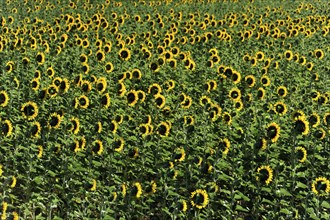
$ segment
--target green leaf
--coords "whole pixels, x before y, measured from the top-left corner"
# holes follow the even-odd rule
[[[280,212],[285,214],[288,215],[292,213],[287,209],[281,209]]]
[[[240,205],[237,205],[235,210],[237,211],[248,212],[249,212],[249,210],[245,208]]]
[[[323,201],[321,204],[321,206],[327,209],[330,209],[330,205],[327,201]]]
[[[283,196],[292,196],[292,194],[290,194],[287,190],[282,188],[282,189],[279,190],[278,193]]]
[[[266,192],[271,193],[271,189],[266,187],[262,187],[261,190],[262,191]]]
[[[43,180],[41,176],[38,176],[34,178],[34,182],[39,185],[44,182],[43,181]]]
[[[263,198],[261,202],[262,203],[266,203],[271,205],[275,205],[275,203],[267,199]]]
[[[305,184],[300,182],[297,182],[297,186],[295,187],[300,188],[307,188],[309,187]]]

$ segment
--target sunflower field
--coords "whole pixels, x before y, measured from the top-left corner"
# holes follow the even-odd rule
[[[305,219],[330,220],[330,44],[330,3],[325,0],[312,1],[214,0],[121,0],[52,0],[3,0],[0,9],[0,219],[139,219],[146,220],[169,219],[237,219],[241,220],[264,219]]]

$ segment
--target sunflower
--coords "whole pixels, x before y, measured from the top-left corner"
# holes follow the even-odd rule
[[[88,189],[91,191],[96,191],[97,186],[97,182],[94,178],[92,181],[92,184],[89,184],[92,186]]]
[[[208,195],[206,191],[201,189],[198,189],[192,192],[190,197],[191,201],[191,205],[199,209],[205,208],[208,204],[209,203],[209,199]]]
[[[136,91],[134,90],[130,90],[130,91],[126,93],[126,98],[129,106],[134,107],[138,100],[138,95]]]
[[[315,128],[320,125],[320,116],[315,112],[310,115],[308,120],[312,127]]]
[[[324,54],[323,50],[319,49],[316,49],[314,52],[315,57],[319,59],[323,59],[324,58]]]
[[[326,126],[330,126],[330,112],[328,112],[324,114],[323,118],[323,122]]]
[[[11,181],[10,187],[13,188],[15,188],[17,181],[16,177],[14,176],[12,176]]]
[[[258,51],[255,55],[256,59],[259,61],[263,61],[265,56],[263,52],[262,51]]]
[[[207,96],[203,96],[201,97],[199,102],[201,106],[204,106],[209,103],[210,105],[211,103],[211,99]]]
[[[30,121],[31,120],[35,119],[37,116],[39,111],[38,110],[38,105],[34,102],[31,101],[24,103],[21,108],[21,111],[23,115],[23,117]]]
[[[183,162],[185,159],[186,155],[185,151],[183,147],[179,148],[177,148],[176,151],[180,153],[176,153],[174,157],[174,161],[179,162]]]
[[[121,48],[123,49],[119,50],[118,54],[120,59],[124,60],[126,61],[130,59],[131,55],[131,53],[129,49],[127,48]]]
[[[266,75],[265,74],[261,77],[260,81],[263,86],[265,86],[265,87],[270,85],[270,78]]]
[[[306,63],[306,66],[307,70],[312,71],[312,70],[314,66],[315,65],[311,62],[307,62],[309,63]]]
[[[165,122],[162,122],[158,125],[157,129],[157,133],[162,137],[167,137],[169,135],[171,127],[169,123]]]
[[[302,116],[295,118],[294,128],[297,132],[301,134],[306,136],[307,134],[308,136],[309,130],[309,123],[306,119],[306,118]]]
[[[266,130],[267,136],[271,141],[273,143],[277,142],[278,138],[279,140],[280,135],[280,131],[281,131],[280,127],[277,123],[273,122],[268,125]]]
[[[301,163],[305,162],[307,158],[307,150],[303,147],[299,147],[301,146],[297,147],[296,146],[295,151],[301,155],[301,156],[298,157],[301,159],[297,160]]]
[[[54,71],[53,67],[48,67],[50,68],[47,68],[46,72],[49,77],[51,78],[55,75],[55,71]]]
[[[39,79],[34,78],[30,83],[31,83],[32,90],[37,91],[38,90],[40,86],[40,82]],[[1,92],[0,94],[0,103],[1,101]]]
[[[48,128],[53,129],[58,129],[60,126],[62,119],[62,117],[60,115],[56,113],[52,113],[49,118],[48,121]]]
[[[254,87],[254,86],[256,82],[255,77],[252,75],[248,75],[245,77],[245,81],[249,88],[250,86],[250,88]]]
[[[77,102],[78,100],[78,106],[79,104],[80,108],[85,109],[87,109],[89,105],[90,101],[89,103],[89,98],[87,96],[83,95],[82,95],[78,97]]]
[[[81,88],[83,92],[88,93],[92,90],[92,83],[90,81],[86,80],[82,80],[81,83]]]
[[[98,153],[96,154],[101,155],[103,151],[103,144],[101,140],[95,140],[92,145],[92,150],[93,154]]]
[[[142,193],[143,193],[141,184],[139,182],[135,182],[133,186],[132,193],[138,200],[142,195]]]
[[[0,91],[0,106],[2,107],[6,107],[8,105],[9,101],[10,100],[8,95],[6,91],[5,90],[1,90],[3,91]]]
[[[153,95],[154,96],[155,96],[161,93],[162,91],[162,90],[159,84],[155,83],[151,85],[150,85],[148,89],[148,93]]]
[[[273,176],[273,171],[271,167],[269,166],[261,166],[257,169],[258,175],[256,176],[256,180],[259,181],[259,180],[263,181],[268,185],[272,182]]]
[[[141,80],[142,75],[141,71],[138,69],[133,69],[132,72],[132,77],[134,77],[134,78],[139,80],[140,78]]]
[[[43,154],[43,147],[42,146],[38,146],[38,152],[37,156],[39,159],[42,158]]]
[[[81,71],[82,69],[83,73],[88,74],[90,70],[90,68],[88,64],[88,63],[84,62],[85,63],[82,63]]]
[[[225,138],[221,140],[219,146],[220,144],[219,148],[223,151],[222,152],[223,155],[227,155],[229,151],[231,143],[230,143],[229,139]]]
[[[277,93],[280,97],[284,97],[287,96],[288,92],[286,87],[284,86],[279,86],[277,89]]]
[[[326,135],[326,131],[322,128],[319,128],[313,133],[314,137],[318,138],[319,140],[323,140],[324,139]]]
[[[286,60],[287,58],[288,61],[292,60],[293,56],[293,52],[290,50],[288,50],[284,52],[284,56]]]
[[[228,125],[230,125],[232,122],[232,118],[230,114],[231,113],[225,112],[222,114],[222,118],[223,122],[224,122]]]
[[[13,131],[13,127],[11,121],[7,119],[5,120],[0,124],[2,124],[1,127],[1,132],[5,137],[9,137],[11,136]]]
[[[97,80],[96,85],[96,89],[98,90],[99,94],[101,94],[106,90],[107,86],[107,81],[105,77],[101,77]]]
[[[62,93],[67,93],[70,87],[69,80],[65,78],[63,80],[62,78],[61,84],[60,82],[59,89],[60,89]]]
[[[125,142],[124,138],[120,137],[119,139],[115,140],[114,145],[114,150],[117,152],[122,152],[124,148]]]
[[[111,99],[109,93],[106,93],[102,95],[101,100],[101,105],[104,109],[108,109],[109,108]]]
[[[117,132],[118,126],[118,122],[114,120],[112,120],[109,126],[109,130],[114,134]]]
[[[105,54],[102,50],[98,50],[95,54],[98,62],[101,62],[105,60]]]
[[[50,95],[48,96],[52,98],[56,96],[58,92],[58,87],[57,86],[52,84],[53,85],[50,85],[47,89],[47,94]]]
[[[284,103],[280,101],[278,103],[277,101],[274,105],[274,110],[276,113],[277,114],[281,115],[281,116],[285,115],[287,111],[287,107],[286,107],[285,103]]]
[[[229,91],[229,95],[228,95],[230,99],[231,99],[235,102],[239,101],[241,98],[241,91],[237,88],[233,88]]]
[[[185,96],[185,98],[181,103],[181,107],[185,109],[191,108],[190,107],[192,104],[192,98],[189,96]]]
[[[265,95],[266,92],[264,88],[260,87],[259,89],[258,87],[257,93],[257,97],[261,100],[263,100],[265,96]]]
[[[166,103],[166,99],[163,95],[159,94],[158,94],[154,96],[157,107],[158,108],[160,109],[164,107]]]
[[[44,64],[45,60],[45,56],[44,53],[40,52],[38,52],[36,58],[36,62],[37,60],[38,65],[40,65]]]
[[[76,133],[77,135],[80,129],[80,123],[79,118],[73,117],[70,119],[71,125],[70,123],[69,131],[76,135]]]
[[[138,157],[139,155],[139,148],[135,147],[135,148],[130,149],[128,153],[128,155],[129,157],[134,159]]]
[[[105,69],[107,73],[111,73],[114,69],[114,67],[112,63],[111,62],[107,62],[105,65]]]
[[[38,138],[40,136],[41,130],[41,124],[39,122],[35,121],[34,123],[33,121],[30,132],[32,137],[34,138]]]
[[[184,116],[184,124],[187,125],[193,125],[195,122],[194,117],[192,116]]]
[[[316,194],[317,195],[323,196],[327,196],[330,192],[330,182],[327,178],[323,177],[317,177],[312,183],[312,192]]]

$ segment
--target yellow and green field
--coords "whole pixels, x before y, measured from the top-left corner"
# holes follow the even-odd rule
[[[60,0],[56,1],[36,0],[4,0],[0,8],[0,219],[131,219],[146,220],[179,219],[236,219],[240,220],[301,219],[330,220],[330,54],[330,3],[325,0],[314,1],[212,0],[121,1],[105,0]]]

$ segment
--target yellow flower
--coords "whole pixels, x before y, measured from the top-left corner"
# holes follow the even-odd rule
[[[12,182],[10,186],[12,188],[14,188],[16,186],[17,180],[15,176],[12,176]]]
[[[302,163],[306,161],[307,157],[307,150],[303,147],[296,147],[295,151],[296,150],[298,153],[299,151],[303,153],[303,155],[301,159],[299,159],[299,162]]]
[[[135,196],[137,197],[135,198],[140,198],[142,195],[142,187],[140,183],[139,182],[135,182],[137,183],[134,183],[134,186],[136,190]]]
[[[198,189],[193,192],[192,192],[190,197],[191,199],[191,205],[199,209],[205,208],[208,204],[209,203],[209,199],[208,195],[206,191],[201,189]],[[202,197],[202,201],[201,202],[196,199],[196,197]]]
[[[121,184],[121,191],[124,198],[126,195],[127,189],[125,184],[123,184],[125,183]]]
[[[38,146],[38,153],[37,157],[40,158],[42,158],[43,152],[43,147],[42,146]]]
[[[116,145],[115,150],[117,152],[122,152],[122,151],[124,147],[125,142],[124,138],[120,137],[119,141],[117,142],[120,142]]]
[[[324,196],[328,195],[330,192],[330,181],[324,177],[319,177],[315,179],[312,184],[312,192],[313,192],[317,195]],[[318,184],[322,184],[326,186],[325,187],[324,192],[323,192],[318,189],[316,189]]]
[[[36,118],[38,114],[38,105],[34,102],[30,101],[25,103],[24,103],[21,108],[21,112],[23,113],[23,117],[27,119],[28,120],[32,120]]]
[[[273,122],[267,126],[267,137],[271,139],[271,142],[276,143],[280,136],[280,132],[281,130],[278,124],[274,122]]]
[[[92,181],[92,187],[89,189],[92,191],[96,191],[97,183],[97,182],[94,178]]]
[[[267,171],[267,179],[265,179],[266,186],[267,185],[268,185],[272,182],[273,176],[273,171],[271,167],[269,166],[260,166],[257,170],[258,174],[259,173],[263,170]],[[256,180],[259,181],[260,177],[258,176],[257,175]]]
[[[2,90],[4,91],[0,91],[0,106],[2,107],[6,107],[8,105],[9,101],[9,97],[6,91]]]

